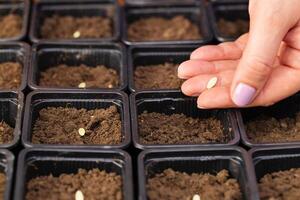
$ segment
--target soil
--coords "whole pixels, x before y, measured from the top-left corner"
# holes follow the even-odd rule
[[[299,180],[300,174],[300,168],[293,168],[289,170],[275,172],[268,174],[265,175],[261,178],[259,182],[260,198],[262,200],[299,200],[300,198],[300,178]]]
[[[106,109],[99,109],[91,110],[61,107],[50,107],[39,110],[39,116],[35,123],[33,128],[32,141],[35,144],[103,144],[110,145],[122,143],[121,125],[120,114],[119,114],[116,106],[111,106]],[[85,136],[79,136],[79,129],[84,127],[85,131]]]
[[[78,88],[80,83],[85,83],[87,88],[113,88],[119,86],[119,76],[116,70],[107,67],[102,65],[99,65],[95,67],[85,66],[87,65],[82,64],[79,66],[69,66],[62,64],[57,66],[51,67],[41,73],[39,84],[40,86],[53,87],[61,87],[59,88],[68,87],[74,87]]]
[[[193,196],[197,193],[203,200],[241,200],[242,196],[239,185],[236,179],[230,178],[229,174],[227,170],[221,170],[215,175],[207,173],[196,173],[188,174],[184,172],[179,172],[169,168],[165,170],[160,174],[156,174],[153,178],[148,179],[147,188],[147,193],[149,200],[192,200]]]
[[[65,16],[53,15],[53,16],[46,18],[41,28],[41,37],[47,39],[67,39],[90,38],[103,38],[112,37],[113,33],[113,23],[111,18],[98,16],[92,17],[81,17]]]
[[[249,28],[249,21],[246,20],[238,19],[234,21],[227,20],[223,18],[220,18],[218,22],[218,26],[220,33],[221,33],[226,36],[237,37],[247,32],[248,32]]]
[[[183,82],[183,80],[179,79],[177,75],[178,64],[166,63],[162,64],[156,65],[140,66],[139,66],[135,69],[134,76],[135,87],[138,89],[179,89],[181,85]]]
[[[152,113],[144,112],[138,116],[140,142],[144,144],[188,144],[211,143],[225,143],[230,140],[229,135],[225,133],[224,129],[219,120],[215,118],[197,119],[196,118],[188,117],[183,114],[176,114],[168,115],[161,113]]]
[[[14,133],[14,129],[8,125],[8,124],[3,121],[1,121],[0,124],[0,144],[4,144],[9,143],[13,140],[14,136],[13,131]]]
[[[133,22],[129,26],[127,32],[129,41],[147,41],[170,40],[194,40],[201,39],[200,29],[188,19],[181,15],[177,15],[170,19],[161,17],[155,17],[143,18]]]
[[[287,118],[277,119],[273,117],[269,117],[264,115],[262,115],[255,119],[246,123],[246,132],[248,137],[252,142],[259,143],[266,143],[287,142],[300,141],[300,112],[296,114],[295,118]]]
[[[3,62],[5,63],[0,63],[0,89],[15,89],[19,88],[21,84],[22,68],[21,64],[20,63],[12,62]]]
[[[6,175],[4,173],[0,173],[0,199],[4,199],[5,188],[6,180]]]
[[[31,179],[27,184],[27,189],[26,200],[52,200],[56,199],[63,200],[68,200],[75,199],[75,193],[79,190],[83,193],[84,199],[89,200],[122,200],[122,180],[121,176],[114,173],[109,173],[105,171],[101,171],[98,169],[93,169],[88,171],[84,169],[79,169],[77,174],[62,174],[58,177],[54,177],[53,175],[45,176],[41,176]]]
[[[0,38],[4,38],[15,37],[20,35],[22,30],[22,17],[16,14],[11,14],[4,16],[0,17],[0,28],[1,26],[0,33]]]

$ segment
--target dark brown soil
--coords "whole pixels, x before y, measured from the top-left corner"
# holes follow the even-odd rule
[[[1,200],[4,199],[5,188],[6,180],[6,175],[4,173],[0,173],[0,198]]]
[[[269,117],[264,115],[260,116],[256,119],[247,123],[246,124],[246,132],[249,139],[253,142],[258,143],[289,142],[296,141],[300,141],[300,113],[297,113],[296,117],[294,118],[287,118],[277,119],[273,117]]]
[[[261,200],[299,200],[300,198],[300,168],[293,168],[289,170],[275,172],[268,174],[265,175],[260,179],[259,184],[260,196]]]
[[[221,18],[218,22],[218,26],[220,33],[221,33],[226,36],[237,37],[247,32],[248,32],[249,28],[249,21],[240,19],[238,19],[234,21],[230,21],[223,18]]]
[[[56,107],[50,107],[40,110],[39,116],[34,125],[32,136],[32,142],[36,144],[108,144],[106,145],[118,144],[122,142],[120,113],[119,114],[116,106],[112,106],[106,109],[99,109],[91,110],[71,108]],[[83,127],[85,130],[85,136],[80,136],[78,130]]]
[[[0,124],[0,144],[10,143],[13,140],[14,136],[13,134],[14,130],[13,128],[8,125],[8,124],[3,121],[1,121]]]
[[[88,38],[105,38],[113,36],[113,24],[112,20],[108,17],[103,17],[99,16],[93,17],[82,17],[64,16],[54,15],[51,17],[46,18],[41,28],[41,34],[42,38],[49,39],[65,39]],[[79,33],[81,35],[75,35]]]
[[[41,73],[39,84],[40,86],[53,87],[79,87],[79,84],[84,83],[86,84],[86,88],[113,88],[119,86],[119,76],[116,70],[106,67],[102,65],[99,65],[95,67],[90,67],[83,64],[79,66],[69,66],[62,64],[57,66],[51,67],[45,71]]]
[[[3,62],[5,63],[0,63],[0,89],[15,89],[19,88],[21,84],[22,68],[22,67],[20,63],[10,62]]]
[[[122,180],[121,176],[114,173],[108,173],[105,171],[101,171],[98,169],[93,169],[88,171],[84,169],[79,169],[77,174],[62,174],[58,177],[54,177],[53,175],[45,176],[41,176],[30,180],[27,184],[27,189],[26,200],[71,200],[75,199],[75,193],[79,190],[83,193],[84,199],[89,200],[122,200]]]
[[[168,115],[160,113],[150,113],[144,112],[138,116],[139,126],[139,130],[140,142],[144,144],[188,144],[211,143],[223,143],[227,142],[230,138],[226,133],[225,135],[224,129],[219,120],[215,118],[199,119],[188,117],[183,114],[176,114]]]
[[[229,174],[227,170],[222,170],[215,175],[207,173],[196,173],[188,174],[184,172],[179,172],[169,168],[165,170],[161,174],[157,174],[152,178],[149,179],[147,185],[147,193],[149,200],[192,200],[193,196],[196,194],[200,195],[201,199],[208,200],[241,200],[242,196],[239,185],[236,179],[230,178]]]
[[[140,66],[139,66],[135,69],[134,76],[135,87],[138,89],[179,89],[181,85],[183,82],[183,80],[179,79],[177,75],[178,64],[166,63],[158,65]]]
[[[0,17],[0,28],[1,26],[0,33],[0,38],[16,37],[17,36],[21,34],[22,26],[22,17],[18,15],[14,14],[10,14],[5,16]]]
[[[129,41],[147,41],[170,40],[193,40],[200,39],[201,37],[200,31],[197,26],[184,16],[179,15],[169,19],[161,17],[155,17],[143,18],[133,22],[129,26],[127,32]]]

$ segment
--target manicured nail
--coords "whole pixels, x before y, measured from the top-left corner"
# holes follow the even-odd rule
[[[179,65],[177,71],[177,73],[178,77],[183,79],[184,78],[186,77],[181,76],[182,72],[183,69],[181,68],[183,68],[182,65]]]
[[[235,89],[233,96],[233,101],[237,106],[242,107],[248,105],[252,100],[256,92],[256,89],[251,86],[248,85],[243,83],[239,83]]]

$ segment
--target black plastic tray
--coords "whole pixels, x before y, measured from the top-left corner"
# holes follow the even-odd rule
[[[122,39],[125,44],[130,45],[148,45],[171,44],[205,44],[209,42],[213,39],[213,35],[211,31],[209,26],[207,14],[204,5],[202,1],[199,1],[196,6],[185,6],[183,5],[165,6],[158,4],[155,6],[151,6],[143,5],[143,7],[135,7],[127,6],[123,12],[124,16],[122,16]],[[202,35],[203,39],[193,40],[173,40],[167,41],[142,41],[134,42],[129,40],[127,36],[127,29],[129,24],[141,18],[152,16],[165,17],[169,18],[176,15],[183,15],[189,19],[197,25],[198,25]]]
[[[81,1],[59,0],[40,0],[34,4],[32,10],[32,14],[30,31],[29,36],[32,42],[38,42],[46,41],[51,42],[72,42],[76,41],[87,42],[94,42],[115,41],[120,38],[120,17],[121,9],[118,5],[117,1],[113,0],[93,0]],[[40,32],[40,28],[42,24],[46,17],[52,16],[54,14],[64,15],[79,16],[111,16],[113,23],[113,33],[112,37],[104,38],[89,38],[67,39],[49,39],[41,38]]]
[[[39,176],[49,175],[51,172],[55,177],[63,173],[76,173],[79,168],[87,169],[98,168],[102,170],[106,170],[108,172],[115,172],[122,176],[124,200],[133,200],[132,173],[131,157],[126,152],[119,150],[91,150],[87,151],[81,150],[66,150],[44,149],[25,149],[20,154],[18,160],[17,179],[14,199],[19,200],[24,199],[26,191],[26,182],[32,178]]]
[[[29,65],[30,53],[30,47],[28,44],[21,42],[9,42],[5,43],[1,43],[0,46],[0,63],[5,62],[19,62],[22,66],[22,78],[20,87],[15,91],[22,91],[26,88],[27,84],[27,78]],[[4,89],[0,89],[0,93],[2,91],[10,91],[12,90]]]
[[[13,182],[14,163],[14,155],[9,151],[4,149],[0,149],[0,172],[4,173],[6,176],[6,181],[5,186],[4,197],[1,197],[1,199],[6,200],[10,200],[12,197],[11,190],[12,192]]]
[[[28,80],[28,84],[31,89],[36,90],[38,89],[43,90],[47,90],[52,89],[64,91],[73,90],[95,91],[104,90],[110,91],[115,90],[124,90],[127,86],[127,81],[128,83],[126,64],[125,48],[121,44],[105,43],[100,44],[90,43],[77,43],[73,42],[71,43],[57,44],[41,43],[35,44],[33,47],[32,60],[29,71]],[[90,89],[70,88],[44,87],[39,85],[38,83],[41,71],[59,64],[76,65],[85,64],[89,66],[94,66],[102,64],[107,67],[115,69],[118,73],[120,78],[118,87],[110,89],[108,88]]]
[[[147,150],[141,153],[138,158],[139,194],[139,200],[146,200],[146,183],[148,178],[154,176],[154,174],[159,173],[168,168],[188,173],[198,173],[202,172],[207,173],[215,173],[223,169],[227,169],[230,173],[230,175],[237,179],[239,183],[245,200],[258,200],[258,190],[255,182],[253,166],[247,153],[244,149],[237,147],[225,147],[223,148],[191,148],[187,149],[151,150]]]
[[[24,39],[26,37],[28,24],[29,18],[30,12],[29,14],[30,8],[30,0],[21,0],[23,1],[17,0],[13,1],[9,0],[2,0],[0,4],[0,16],[6,15],[12,13],[20,15],[22,18],[22,29],[20,35],[14,37],[8,38],[0,38],[0,42],[17,41]]]
[[[189,57],[192,51],[200,46],[194,45],[168,45],[166,46],[144,47],[130,47],[128,51],[128,64],[129,88],[131,92],[150,91],[175,91],[180,92],[180,89],[136,89],[134,81],[134,72],[137,66],[144,66],[158,64],[162,64],[168,62],[179,64],[189,59]]]
[[[132,137],[133,143],[136,148],[141,149],[149,149],[153,148],[157,149],[164,148],[178,148],[205,147],[212,146],[214,147],[235,145],[239,143],[240,137],[235,119],[234,113],[230,110],[202,110],[197,108],[196,98],[187,97],[182,94],[175,92],[161,92],[157,93],[145,92],[140,92],[131,95],[130,99],[131,113]],[[156,112],[168,114],[179,113],[183,113],[188,116],[206,118],[211,116],[215,116],[220,119],[224,127],[231,128],[231,131],[227,130],[230,134],[229,142],[223,143],[215,143],[193,144],[172,144],[174,145],[166,144],[141,144],[139,140],[138,119],[138,115],[145,110],[149,112]]]
[[[151,5],[171,5],[169,6],[178,5],[192,5],[196,3],[200,0],[125,0],[126,5],[138,6]]]
[[[131,139],[130,128],[129,111],[129,107],[128,98],[126,94],[122,92],[109,92],[105,91],[96,93],[84,91],[80,92],[64,91],[36,91],[30,93],[27,97],[26,101],[26,105],[24,117],[24,121],[22,138],[22,142],[25,147],[34,147],[65,148],[88,149],[107,149],[120,148],[125,149],[130,143]],[[122,124],[122,134],[123,138],[122,143],[114,145],[86,145],[88,144],[80,145],[70,145],[54,144],[56,145],[48,144],[32,144],[31,139],[32,130],[34,123],[38,116],[38,112],[43,108],[50,106],[58,107],[59,106],[65,107],[66,106],[70,107],[91,109],[100,108],[106,108],[111,105],[116,105],[120,113]]]
[[[0,144],[0,148],[6,148],[11,149],[17,145],[20,139],[21,133],[21,129],[23,110],[23,94],[20,92],[0,92],[0,121],[4,121],[12,127],[14,128],[14,138],[12,142],[5,144]]]
[[[239,0],[232,2],[228,1],[226,4],[225,0],[223,1],[217,1],[214,3],[209,3],[207,6],[208,14],[210,23],[215,37],[219,42],[232,41],[236,39],[237,39],[237,37],[231,36],[227,36],[220,32],[217,23],[221,16],[222,17],[229,20],[235,20],[240,19],[249,20],[248,7],[248,3],[247,1]]]
[[[300,112],[300,96],[299,94],[291,97],[280,102],[269,107],[261,107],[249,108],[241,109],[238,111],[236,113],[238,125],[242,141],[243,144],[251,148],[256,147],[279,146],[281,146],[300,145],[300,141],[290,142],[267,143],[255,143],[248,138],[245,128],[245,124],[246,122],[256,118],[259,114],[264,114],[268,116],[272,116],[276,118],[290,117],[297,112]]]

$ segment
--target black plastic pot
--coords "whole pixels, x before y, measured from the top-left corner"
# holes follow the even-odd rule
[[[179,64],[189,59],[190,53],[198,47],[200,47],[196,45],[170,45],[166,46],[144,47],[130,47],[128,51],[128,64],[129,88],[131,92],[150,91],[154,92],[157,91],[163,91],[167,92],[170,91],[175,91],[180,92],[180,89],[136,89],[134,81],[134,72],[137,66],[145,66],[158,64],[162,64],[166,62],[174,63]]]
[[[218,20],[222,18],[223,18],[230,21],[234,21],[238,19],[249,20],[248,9],[248,1],[238,0],[236,1],[229,2],[221,1],[217,1],[213,3],[209,3],[207,7],[210,24],[211,24],[215,38],[220,42],[231,41],[232,41],[238,38],[234,36],[227,36],[225,35],[221,32],[220,31],[218,27]]]
[[[131,119],[132,131],[133,143],[136,148],[141,149],[148,149],[155,148],[153,149],[168,148],[177,148],[184,147],[182,148],[201,147],[208,147],[212,146],[214,147],[235,145],[239,143],[240,138],[234,114],[231,110],[202,110],[197,108],[196,98],[187,97],[179,93],[175,92],[161,92],[157,93],[145,92],[139,92],[131,95],[130,99],[131,109]],[[191,117],[204,118],[215,116],[220,120],[225,129],[228,134],[228,141],[224,143],[215,143],[193,144],[142,144],[139,138],[139,134],[138,115],[144,111],[163,113],[168,115],[176,113],[179,114],[183,113],[184,114]]]
[[[293,96],[269,107],[260,107],[240,109],[240,110],[236,112],[238,125],[242,141],[243,144],[250,148],[257,147],[279,146],[283,146],[300,145],[300,141],[291,142],[265,143],[256,143],[252,141],[251,140],[247,135],[247,133],[245,127],[245,123],[246,123],[258,117],[259,115],[264,114],[264,115],[274,117],[278,119],[287,117],[291,117],[298,112],[300,112],[300,108],[299,104],[300,100],[300,95],[295,95]]]
[[[40,42],[44,41],[53,42],[72,42],[76,41],[87,42],[94,42],[115,41],[119,39],[120,35],[120,15],[121,9],[118,5],[117,0],[89,0],[85,1],[55,0],[39,0],[33,4],[30,33],[30,39],[34,42]],[[113,24],[113,33],[112,37],[104,38],[88,38],[66,39],[46,39],[41,37],[40,33],[40,29],[43,24],[44,20],[48,17],[50,17],[55,14],[62,16],[70,15],[75,17],[94,16],[103,16],[112,18]]]
[[[120,148],[125,149],[130,143],[131,139],[130,130],[129,111],[129,107],[128,98],[126,94],[122,92],[105,92],[105,91],[97,93],[89,92],[85,91],[79,92],[63,91],[36,91],[31,93],[27,96],[26,103],[22,138],[22,142],[25,147],[36,147],[63,148],[90,149],[107,149]],[[75,145],[49,144],[33,144],[31,141],[31,136],[33,127],[35,122],[39,115],[39,111],[44,108],[49,107],[67,107],[84,108],[89,110],[99,108],[107,108],[112,105],[116,105],[120,114],[122,123],[121,131],[122,133],[122,141],[120,144],[112,145],[90,145],[84,144],[80,145],[74,144]]]
[[[20,87],[15,90],[19,91],[23,91],[26,88],[27,84],[27,78],[29,65],[30,53],[30,47],[28,44],[20,42],[10,42],[6,43],[0,43],[0,50],[1,48],[0,55],[0,63],[7,62],[19,62],[22,66],[22,79]],[[12,90],[4,89],[0,89],[0,93],[2,91],[10,91]]]
[[[6,180],[5,185],[4,196],[0,198],[4,200],[9,200],[12,198],[11,189],[12,191],[13,181],[14,163],[14,158],[13,154],[9,151],[4,149],[0,149],[0,172],[5,174],[6,176]]]
[[[17,36],[9,38],[0,38],[0,42],[17,41],[24,39],[27,33],[28,22],[30,13],[29,14],[30,8],[30,0],[13,0],[15,1],[7,0],[2,0],[0,4],[0,16],[4,16],[8,14],[16,14],[22,17],[22,26],[21,33]]]
[[[51,174],[54,176],[58,176],[63,173],[76,173],[79,168],[82,168],[88,170],[95,168],[109,172],[114,172],[122,176],[123,186],[123,200],[132,200],[133,198],[132,173],[131,158],[126,152],[119,150],[90,150],[86,151],[82,150],[64,150],[46,149],[42,149],[26,149],[21,152],[18,159],[17,179],[14,199],[17,200],[25,199],[26,189],[26,183],[31,179],[39,176],[43,176]]]
[[[175,44],[204,44],[209,42],[212,40],[213,36],[210,29],[205,8],[203,2],[199,1],[195,6],[173,5],[175,6],[165,6],[162,4],[156,4],[156,6],[151,6],[143,5],[143,7],[133,7],[127,6],[124,12],[124,16],[122,16],[123,21],[122,24],[122,35],[123,33],[122,39],[125,44],[130,45],[144,45]],[[198,26],[200,31],[202,35],[202,39],[194,40],[158,41],[141,41],[135,42],[128,39],[127,33],[127,29],[130,23],[142,18],[152,17],[156,16],[157,17],[163,17],[170,18],[177,15],[182,15],[186,17]]]
[[[105,90],[109,91],[116,90],[124,90],[127,86],[127,75],[126,62],[125,51],[124,47],[120,44],[107,43],[103,44],[86,43],[74,43],[56,44],[40,43],[34,45],[33,49],[31,65],[29,70],[28,81],[29,87],[34,90],[40,89],[41,90],[47,90],[52,89],[64,91],[73,90],[96,91]],[[39,85],[40,73],[45,70],[51,67],[59,65],[59,64],[74,65],[86,64],[88,66],[105,65],[106,67],[115,69],[118,73],[120,78],[118,87],[110,89],[109,88],[89,89],[70,88],[44,87]]]
[[[21,129],[23,110],[23,94],[20,92],[0,92],[0,121],[4,121],[5,122],[14,129],[14,139],[10,143],[4,144],[0,144],[0,148],[6,148],[11,149],[17,145],[19,141],[21,134]]]
[[[158,173],[162,173],[166,169],[171,168],[174,170],[189,173],[210,173],[214,174],[223,169],[227,169],[232,177],[237,179],[240,185],[244,200],[257,200],[258,196],[257,187],[255,183],[254,172],[251,161],[246,151],[238,147],[225,147],[223,148],[194,148],[184,149],[154,150],[147,150],[141,153],[138,158],[139,180],[139,200],[147,200],[147,195],[146,186],[148,179]]]

